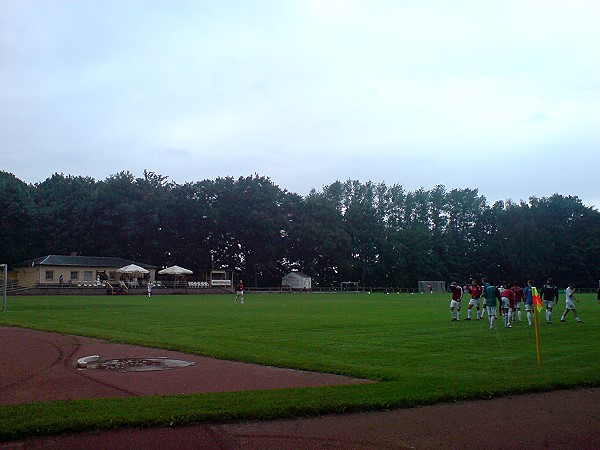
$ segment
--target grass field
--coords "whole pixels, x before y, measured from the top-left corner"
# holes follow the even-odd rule
[[[490,330],[487,320],[450,322],[449,295],[365,294],[247,294],[245,305],[235,304],[232,295],[165,296],[155,295],[150,300],[145,296],[35,297],[9,297],[7,311],[0,314],[0,324],[94,337],[227,359],[285,367],[334,373],[378,380],[373,384],[333,387],[118,399],[100,399],[7,406],[0,407],[0,441],[29,435],[130,426],[177,425],[206,421],[228,421],[312,415],[335,412],[388,409],[530,391],[600,385],[600,307],[592,294],[580,294],[579,312],[585,323],[576,324],[571,314],[565,324],[558,321],[564,305],[562,299],[554,315],[554,325],[540,324],[542,363],[538,368],[534,330],[525,321],[505,330],[499,320],[496,330]]]

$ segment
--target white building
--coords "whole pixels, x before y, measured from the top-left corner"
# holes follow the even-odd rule
[[[301,272],[291,272],[286,275],[282,277],[282,287],[288,287],[292,289],[310,290],[312,285],[311,278]]]
[[[137,262],[126,259],[113,257],[75,256],[59,255],[48,255],[14,265],[14,270],[18,275],[18,281],[20,286],[32,287],[38,285],[83,285],[87,286],[99,284],[100,280],[118,284],[119,280],[124,276],[139,276],[146,280],[155,280],[156,266]],[[121,274],[118,269],[131,264],[135,264],[148,272],[136,274]]]

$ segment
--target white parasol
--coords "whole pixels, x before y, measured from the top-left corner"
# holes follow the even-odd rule
[[[183,275],[193,274],[193,271],[184,268],[176,265],[170,267],[168,267],[159,271],[158,274]]]
[[[148,274],[149,272],[148,270],[135,264],[131,264],[117,269],[117,272],[131,274],[141,273],[142,274]]]
[[[176,287],[177,283],[177,280],[178,276],[184,275],[188,275],[193,273],[193,271],[184,268],[176,265],[170,267],[168,267],[159,271],[158,274],[165,275],[173,275],[174,277],[174,284]]]

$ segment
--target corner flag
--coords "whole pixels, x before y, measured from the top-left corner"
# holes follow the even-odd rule
[[[537,354],[538,366],[542,365],[541,364],[541,355],[540,340],[538,318],[538,313],[543,309],[543,305],[539,294],[536,287],[532,287],[532,291],[533,303],[535,307],[534,311],[535,323],[536,344],[537,350]]]
[[[540,312],[543,308],[543,306],[541,298],[538,292],[536,287],[532,287],[533,304],[534,304],[538,312]]]

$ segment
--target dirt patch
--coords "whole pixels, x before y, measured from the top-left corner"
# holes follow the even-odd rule
[[[367,383],[371,381],[336,375],[287,369],[221,360],[182,353],[139,346],[113,343],[100,339],[0,326],[0,361],[11,361],[10,365],[0,363],[0,404],[15,404],[43,401],[111,397],[190,394],[194,393],[236,391]],[[91,355],[99,355],[103,361],[115,361],[114,367],[118,369],[118,361],[134,361],[167,359],[188,362],[187,367],[163,371],[90,370],[78,368],[77,361]]]

